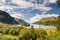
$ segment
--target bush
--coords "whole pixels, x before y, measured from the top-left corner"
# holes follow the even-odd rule
[[[40,30],[36,29],[38,30],[34,29],[22,29],[19,35],[19,40],[46,40],[46,35],[47,35],[46,31],[39,29]]]

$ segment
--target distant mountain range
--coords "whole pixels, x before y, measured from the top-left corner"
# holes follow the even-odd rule
[[[56,22],[58,18],[56,17],[46,17],[48,18],[44,18],[39,21],[34,23],[34,24],[45,25],[55,25],[55,21]]]
[[[44,18],[40,20],[41,22],[52,21],[56,21],[57,19],[57,17],[48,17]]]
[[[3,11],[0,10],[0,23],[13,24],[11,25],[16,24],[25,24],[23,23],[27,24],[28,24],[28,23],[21,19],[16,19],[10,16],[7,12]]]

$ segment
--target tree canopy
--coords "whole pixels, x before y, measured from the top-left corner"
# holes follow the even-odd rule
[[[60,6],[60,0],[57,0],[57,4],[59,8]]]

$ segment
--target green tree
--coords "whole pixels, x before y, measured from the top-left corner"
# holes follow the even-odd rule
[[[46,40],[47,38],[46,39],[47,34],[46,31],[45,31],[42,29],[34,29],[32,25],[32,28],[28,29],[26,28],[21,30],[21,32],[19,34],[19,40]]]
[[[57,20],[57,25],[56,25],[59,32],[60,28],[60,12]],[[59,8],[60,6],[60,0],[57,0],[57,4]],[[58,8],[58,10],[59,10],[59,9]]]
[[[57,4],[59,8],[60,6],[60,0],[57,0]]]
[[[56,25],[58,32],[60,29],[60,16],[59,14]]]

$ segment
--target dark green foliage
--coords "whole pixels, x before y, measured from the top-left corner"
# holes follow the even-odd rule
[[[35,29],[34,30],[33,25],[31,29],[25,29],[21,30],[19,37],[19,40],[46,40],[47,38],[46,39],[47,34],[46,31],[45,31],[42,29]]]
[[[15,27],[3,26],[4,25],[0,26],[0,33],[8,35],[10,34],[11,35],[18,36],[19,33],[22,28],[23,27]]]
[[[58,32],[60,29],[60,15],[59,15],[57,20],[56,25]]]
[[[46,35],[47,35],[46,31],[45,31],[42,29],[34,29],[32,25],[32,28],[29,29],[21,27],[9,27],[7,24],[6,26],[2,25],[0,27],[0,33],[3,35],[9,35],[18,36],[19,40],[39,40],[37,39],[41,40],[45,40],[46,39]],[[3,37],[2,38],[0,37],[2,40],[6,39],[7,40],[16,40],[14,39],[9,38],[5,39],[7,38],[2,39]]]
[[[24,28],[24,27],[9,27],[8,25],[0,25],[0,33],[1,35],[0,35],[0,38],[1,40],[17,40],[16,38],[13,38],[13,37],[17,36],[18,40],[59,40],[60,38],[59,37],[60,37],[59,32],[56,31],[56,33],[54,33],[54,35],[53,34],[51,36],[47,36],[47,32],[44,29],[40,29],[40,28],[36,29],[33,26],[31,28]],[[9,35],[4,37],[3,35]],[[9,38],[8,36],[10,36]],[[12,36],[14,36],[12,37]],[[2,36],[3,36],[3,37]],[[7,37],[7,38],[6,37]]]
[[[57,0],[57,4],[59,8],[60,6],[60,0]]]
[[[25,22],[25,23],[20,24],[23,26],[30,26],[30,24]]]

